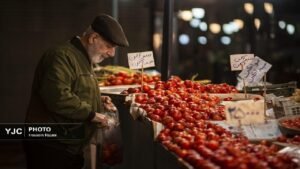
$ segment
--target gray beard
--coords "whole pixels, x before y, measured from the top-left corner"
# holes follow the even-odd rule
[[[104,59],[104,58],[101,54],[101,56],[91,57],[91,59],[90,57],[91,63],[96,64],[97,63],[101,63]]]

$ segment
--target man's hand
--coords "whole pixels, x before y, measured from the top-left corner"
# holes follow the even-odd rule
[[[101,96],[101,99],[103,103],[104,107],[105,110],[111,112],[116,112],[117,110],[117,109],[113,103],[112,102],[111,98],[108,96]]]
[[[108,127],[108,118],[106,117],[107,116],[99,113],[95,113],[95,117],[91,120],[92,122],[99,123],[100,126],[103,127]]]

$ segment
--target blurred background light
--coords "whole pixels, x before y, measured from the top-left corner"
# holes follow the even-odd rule
[[[295,26],[291,24],[287,24],[286,28],[288,33],[288,34],[293,35],[295,32]]]
[[[201,19],[205,16],[205,10],[202,8],[192,8],[192,14],[194,18],[198,18]]]
[[[183,11],[179,11],[178,16],[180,18],[185,21],[190,21],[193,17],[192,12],[189,10],[185,10]]]
[[[278,26],[282,29],[285,29],[286,25],[286,22],[281,20],[281,21],[278,22]]]
[[[222,28],[224,33],[229,35],[233,33],[233,29],[232,29],[230,24],[223,24]]]
[[[264,9],[266,13],[271,14],[273,13],[273,4],[266,2],[264,4]]]
[[[240,21],[236,20],[238,21],[234,21],[224,24],[223,23],[222,29],[223,27],[223,31],[224,33],[229,35],[235,32],[238,32],[241,26],[242,28],[243,26],[243,21],[239,20]]]
[[[252,3],[245,3],[244,5],[244,9],[246,13],[251,14],[253,14],[254,10],[254,7]]]
[[[185,45],[189,44],[190,40],[190,37],[186,34],[182,34],[180,35],[179,36],[179,42],[181,45]]]
[[[218,34],[220,32],[221,28],[220,24],[216,23],[211,23],[209,26],[210,31],[215,34]]]
[[[221,40],[221,43],[225,45],[229,45],[231,42],[231,38],[227,36],[222,36],[220,40]]]
[[[153,36],[153,45],[155,49],[157,49],[161,46],[162,42],[162,39],[161,34],[157,33],[156,32]]]
[[[207,44],[207,38],[204,36],[199,36],[198,39],[198,43],[202,44],[203,45]]]
[[[206,22],[201,22],[199,25],[199,29],[202,31],[207,31],[207,29],[208,27]]]
[[[261,24],[261,23],[260,19],[256,18],[254,20],[254,24],[257,30],[260,28]]]
[[[201,21],[198,19],[192,19],[190,22],[190,26],[194,28],[200,27],[199,26],[199,25]]]
[[[244,21],[240,19],[234,19],[233,22],[237,25],[239,29],[243,29],[244,25]]]

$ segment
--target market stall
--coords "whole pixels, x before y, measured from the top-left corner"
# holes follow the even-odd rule
[[[286,138],[278,127],[277,118],[268,113],[268,124],[246,125],[242,127],[244,132],[240,132],[238,129],[226,124],[224,111],[224,107],[220,102],[228,100],[241,100],[246,99],[240,95],[234,87],[226,84],[211,84],[205,85],[189,80],[183,80],[176,77],[165,82],[160,81],[151,86],[127,86],[126,94],[116,94],[117,98],[113,98],[120,112],[120,119],[124,148],[123,165],[130,168],[195,168],[219,168],[254,167],[263,168],[267,167],[274,168],[296,168],[295,158],[283,153],[279,153],[285,146],[299,146],[298,138]],[[262,96],[249,94],[247,99],[258,100],[264,100]],[[116,99],[122,97],[122,101]],[[249,136],[255,136],[253,139]]]

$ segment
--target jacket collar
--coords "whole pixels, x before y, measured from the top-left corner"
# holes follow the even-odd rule
[[[89,64],[91,64],[91,62],[88,54],[86,50],[82,44],[78,36],[76,36],[72,38],[70,42],[73,46],[74,46],[81,52],[85,55],[87,60],[88,60]]]

